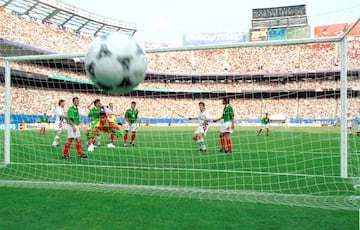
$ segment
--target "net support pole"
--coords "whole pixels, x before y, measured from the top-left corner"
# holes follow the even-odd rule
[[[347,178],[348,176],[348,148],[347,123],[347,56],[346,43],[347,37],[344,37],[341,41],[341,59],[340,57],[341,67],[340,79],[341,85],[340,89],[341,109],[341,142],[340,146],[341,162],[341,177],[343,178]]]
[[[10,164],[10,115],[10,102],[11,98],[10,91],[11,73],[10,64],[9,60],[5,59],[5,112],[4,137],[4,164],[6,165]]]

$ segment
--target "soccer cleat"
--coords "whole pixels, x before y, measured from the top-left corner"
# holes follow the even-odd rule
[[[106,145],[108,146],[106,147],[111,148],[115,148],[115,145],[112,143],[110,143]]]
[[[81,154],[83,155],[78,155],[78,158],[87,158],[89,157],[85,154]]]
[[[89,144],[87,151],[92,152],[93,152],[95,147],[92,143],[90,146]]]
[[[225,151],[225,154],[231,154],[233,152],[231,151]]]
[[[72,158],[68,155],[66,156],[62,156],[62,159],[68,159]]]
[[[127,144],[124,144],[124,147],[127,147]]]
[[[224,153],[225,152],[226,154],[226,151],[222,149],[220,149],[219,152],[223,152]]]
[[[131,144],[132,147],[135,147],[135,144]]]
[[[200,152],[207,152],[207,149],[199,149]]]

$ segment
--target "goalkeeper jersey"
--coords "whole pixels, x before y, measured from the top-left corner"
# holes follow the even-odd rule
[[[124,134],[120,131],[120,127],[119,127],[116,122],[112,122],[112,121],[108,119],[104,122],[100,122],[100,120],[95,121],[92,125],[89,132],[88,133],[88,138],[95,138],[101,129],[104,133],[114,133],[116,137],[122,136]]]

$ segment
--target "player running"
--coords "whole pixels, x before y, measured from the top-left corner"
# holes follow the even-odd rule
[[[99,134],[102,129],[103,133],[109,133],[114,134],[114,136],[111,140],[111,141],[112,142],[107,145],[108,148],[115,148],[115,145],[117,141],[117,138],[123,135],[123,134],[120,130],[120,128],[117,123],[112,121],[107,117],[105,112],[103,111],[102,110],[99,114],[99,119],[95,122],[93,124],[88,134],[88,141],[89,139],[88,147],[88,151],[93,153],[94,149],[94,144],[96,136],[99,135]]]
[[[100,99],[97,99],[95,100],[86,107],[90,110],[88,114],[88,117],[90,121],[90,128],[97,120],[98,122],[99,116],[100,111],[101,113],[101,103]],[[100,141],[101,139],[100,132],[96,138],[97,142],[97,146],[100,146],[101,142]],[[91,107],[90,109],[92,103],[93,105],[92,109]]]
[[[130,145],[134,147],[134,142],[136,135],[137,123],[136,125],[139,112],[138,109],[134,108],[136,107],[136,102],[132,101],[134,102],[131,102],[131,108],[128,109],[125,114],[125,121],[126,125],[125,134],[123,139],[124,143],[124,147],[127,147],[127,141],[129,129],[132,133],[130,143]]]
[[[69,159],[70,157],[68,154],[69,150],[74,139],[76,139],[76,146],[78,157],[79,158],[87,158],[87,155],[82,153],[81,138],[80,130],[79,127],[80,121],[80,117],[78,108],[79,104],[79,98],[77,97],[72,98],[73,104],[68,110],[67,113],[67,134],[68,138],[64,148],[62,159]]]
[[[222,117],[218,119],[215,119],[214,122],[216,122],[223,119],[224,122],[221,128],[220,133],[220,139],[221,147],[220,152],[228,153],[232,153],[232,144],[230,136],[233,131],[234,127],[234,111],[230,104],[229,103],[229,98],[223,98],[222,103],[224,106]],[[225,147],[225,142],[226,144],[226,146]],[[226,148],[227,145],[227,151]]]
[[[209,123],[211,119],[210,114],[206,111],[204,102],[199,102],[199,108],[198,117],[194,118],[187,118],[190,120],[196,119],[199,120],[199,125],[197,129],[195,131],[193,135],[193,140],[197,142],[198,143],[200,147],[199,151],[201,152],[205,152],[207,151],[203,136],[204,137],[205,136],[208,129],[208,123]]]
[[[49,121],[46,113],[44,113],[42,117],[40,119],[40,126],[39,124],[40,130],[40,135],[44,135],[46,131],[46,128],[47,124]]]
[[[61,99],[60,99],[58,103],[58,106],[56,110],[56,119],[54,125],[54,129],[56,132],[52,145],[52,147],[58,147],[60,146],[59,141],[62,134],[63,129],[65,120],[66,118],[64,108],[65,104],[65,100]]]
[[[258,130],[257,135],[258,136],[260,135],[263,129],[266,129],[266,136],[268,136],[269,132],[269,125],[271,120],[270,119],[268,116],[268,113],[265,113],[265,118],[264,116],[261,120],[262,127]]]

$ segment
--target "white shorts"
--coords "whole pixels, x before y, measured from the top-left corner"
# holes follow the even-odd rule
[[[78,125],[74,125],[75,129],[75,131],[74,133],[73,126],[69,125],[67,125],[67,137],[70,138],[79,138],[81,137],[80,132],[79,126]]]
[[[226,132],[231,133],[233,132],[232,127],[232,123],[231,121],[229,122],[224,122],[221,128],[220,132],[223,133],[228,133]]]
[[[195,130],[194,134],[201,134],[206,135],[207,129],[208,131],[208,126],[200,126]]]
[[[47,124],[48,123],[40,123],[39,126],[41,128],[46,128]]]
[[[262,124],[262,129],[268,129],[269,128],[269,124]]]
[[[54,130],[58,132],[62,132],[62,131],[64,127],[64,123],[62,122],[55,122],[54,125]]]
[[[137,126],[137,124],[135,123],[131,124],[127,122],[126,121],[126,126],[125,130],[127,131],[136,132]]]

